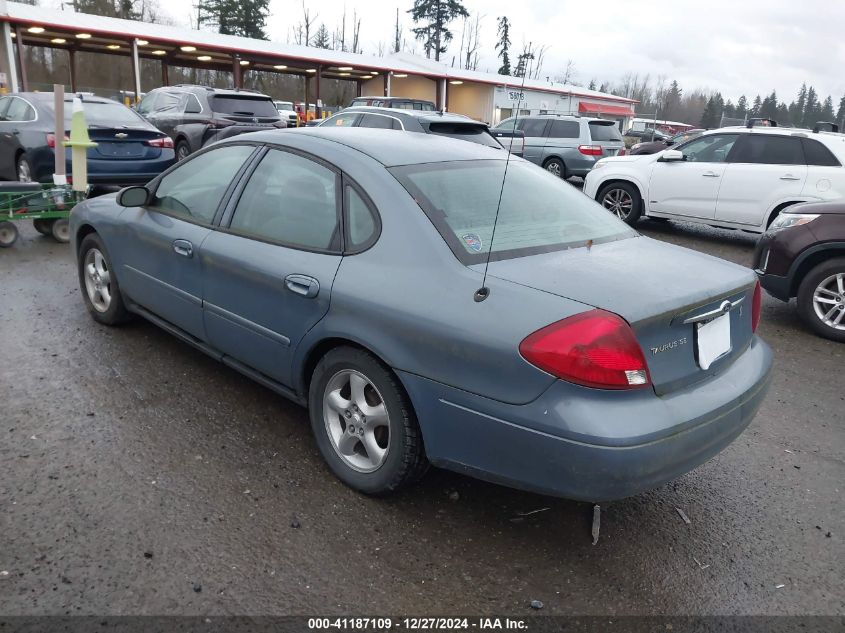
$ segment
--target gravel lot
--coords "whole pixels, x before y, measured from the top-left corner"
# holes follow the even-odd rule
[[[764,296],[761,336],[776,350],[775,382],[757,418],[734,444],[710,462],[661,489],[604,507],[600,542],[590,545],[591,505],[523,493],[435,470],[416,488],[391,499],[369,499],[344,488],[323,466],[310,435],[306,412],[142,321],[114,330],[96,325],[83,309],[69,248],[39,236],[27,225],[15,247],[0,251],[0,604],[1,614],[488,614],[531,614],[530,600],[542,600],[546,614],[845,614],[845,559],[842,487],[845,483],[845,347],[813,336],[799,323],[793,307]],[[648,235],[749,265],[755,237],[680,224],[643,222],[639,228]],[[676,507],[691,519],[686,525]]]

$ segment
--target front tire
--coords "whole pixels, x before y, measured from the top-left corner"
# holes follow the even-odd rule
[[[560,178],[565,179],[567,178],[565,165],[560,159],[556,158],[551,158],[545,162],[543,166],[548,172]]]
[[[33,225],[36,231],[42,235],[48,236],[52,235],[52,224],[53,220],[47,219],[37,219],[33,221]]]
[[[839,342],[845,342],[845,258],[837,258],[820,263],[808,273],[800,284],[797,299],[798,313],[804,323],[820,336]]]
[[[191,153],[190,147],[185,140],[179,140],[176,145],[175,149],[176,161],[180,162],[186,159]]]
[[[69,221],[66,219],[61,218],[53,221],[50,229],[52,237],[59,243],[68,243],[70,238]]]
[[[377,359],[365,351],[351,347],[338,347],[328,352],[316,365],[309,388],[309,405],[312,428],[320,452],[335,475],[350,487],[369,495],[384,495],[410,485],[423,475],[428,465],[425,455],[421,431],[409,399],[395,375]]]
[[[78,258],[78,271],[80,286],[86,307],[95,321],[107,325],[115,325],[125,321],[129,318],[129,314],[125,307],[117,278],[114,272],[110,258],[101,239],[95,232],[85,237],[80,246]]]
[[[18,156],[16,163],[16,169],[17,177],[19,182],[33,182],[32,167],[25,155]]]
[[[599,192],[596,199],[602,206],[628,224],[632,226],[638,221],[642,214],[642,200],[638,190],[634,185],[624,182],[616,182],[604,186]]]

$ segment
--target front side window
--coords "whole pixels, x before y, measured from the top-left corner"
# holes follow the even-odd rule
[[[144,114],[151,112],[154,108],[158,95],[159,94],[155,92],[151,92],[144,96],[141,100],[137,107],[137,112]]]
[[[746,134],[738,143],[735,151],[731,158],[731,162],[738,163],[792,165],[805,164],[800,138],[777,135],[753,134]]]
[[[676,148],[684,154],[686,160],[692,162],[725,162],[727,157],[738,137],[738,134],[717,134],[703,136],[688,142]]]
[[[0,121],[5,121],[5,113],[12,99],[11,97],[0,97]]]
[[[244,145],[229,145],[210,150],[182,163],[162,179],[157,187],[151,208],[204,224],[210,224],[227,188],[246,160],[255,150],[254,146]]]
[[[631,237],[638,234],[586,196],[561,179],[522,161],[509,163],[503,189],[502,185],[506,162],[502,160],[446,162],[395,167],[390,170],[420,205],[459,260],[466,264],[483,263],[489,251],[491,260],[507,259]],[[501,190],[501,203],[492,248],[491,239]]]
[[[312,160],[293,153],[270,149],[250,177],[239,200],[229,228],[236,233],[293,247],[321,251],[338,251],[340,247],[340,234],[338,217],[337,176],[332,170]]]
[[[402,127],[398,120],[392,117],[375,114],[363,114],[359,126],[360,127],[383,129],[402,129]]]

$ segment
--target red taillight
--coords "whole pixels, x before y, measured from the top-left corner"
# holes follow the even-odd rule
[[[751,320],[752,332],[756,332],[758,327],[761,315],[761,305],[762,299],[761,286],[759,281],[757,281],[753,292],[751,316]]]
[[[217,119],[211,119],[208,123],[209,128],[214,129],[220,129],[225,128],[231,126],[235,124],[235,122],[227,120]]]
[[[608,389],[626,389],[648,386],[651,382],[645,358],[630,326],[620,316],[601,310],[591,310],[554,323],[531,334],[520,343],[519,349],[521,354],[528,362],[553,375],[565,380],[589,387]]]
[[[600,146],[580,145],[577,150],[584,155],[591,156],[601,156],[603,152],[602,147]]]
[[[157,138],[146,141],[146,145],[153,147],[160,148],[173,148],[174,146],[173,140],[169,137],[165,137]]]
[[[623,156],[626,155],[627,151],[626,148],[623,147],[619,152],[617,155],[619,156]]]
[[[56,144],[56,139],[55,134],[49,132],[46,136],[46,143],[49,148],[55,148]],[[64,141],[68,141],[69,138],[66,134],[64,137]]]

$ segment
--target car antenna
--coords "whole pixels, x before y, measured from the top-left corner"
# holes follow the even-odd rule
[[[486,281],[498,219],[511,153],[511,149],[508,150],[498,201],[487,256],[485,263],[483,278],[481,287],[474,292],[474,302],[481,302],[490,296],[490,290],[486,285]],[[524,89],[527,71],[524,66],[523,71],[522,82],[517,102],[516,114],[514,124],[514,131],[519,119],[520,109],[521,103],[524,97]],[[529,43],[529,52],[531,49],[531,43]],[[511,148],[513,143],[513,138],[511,138]]]

